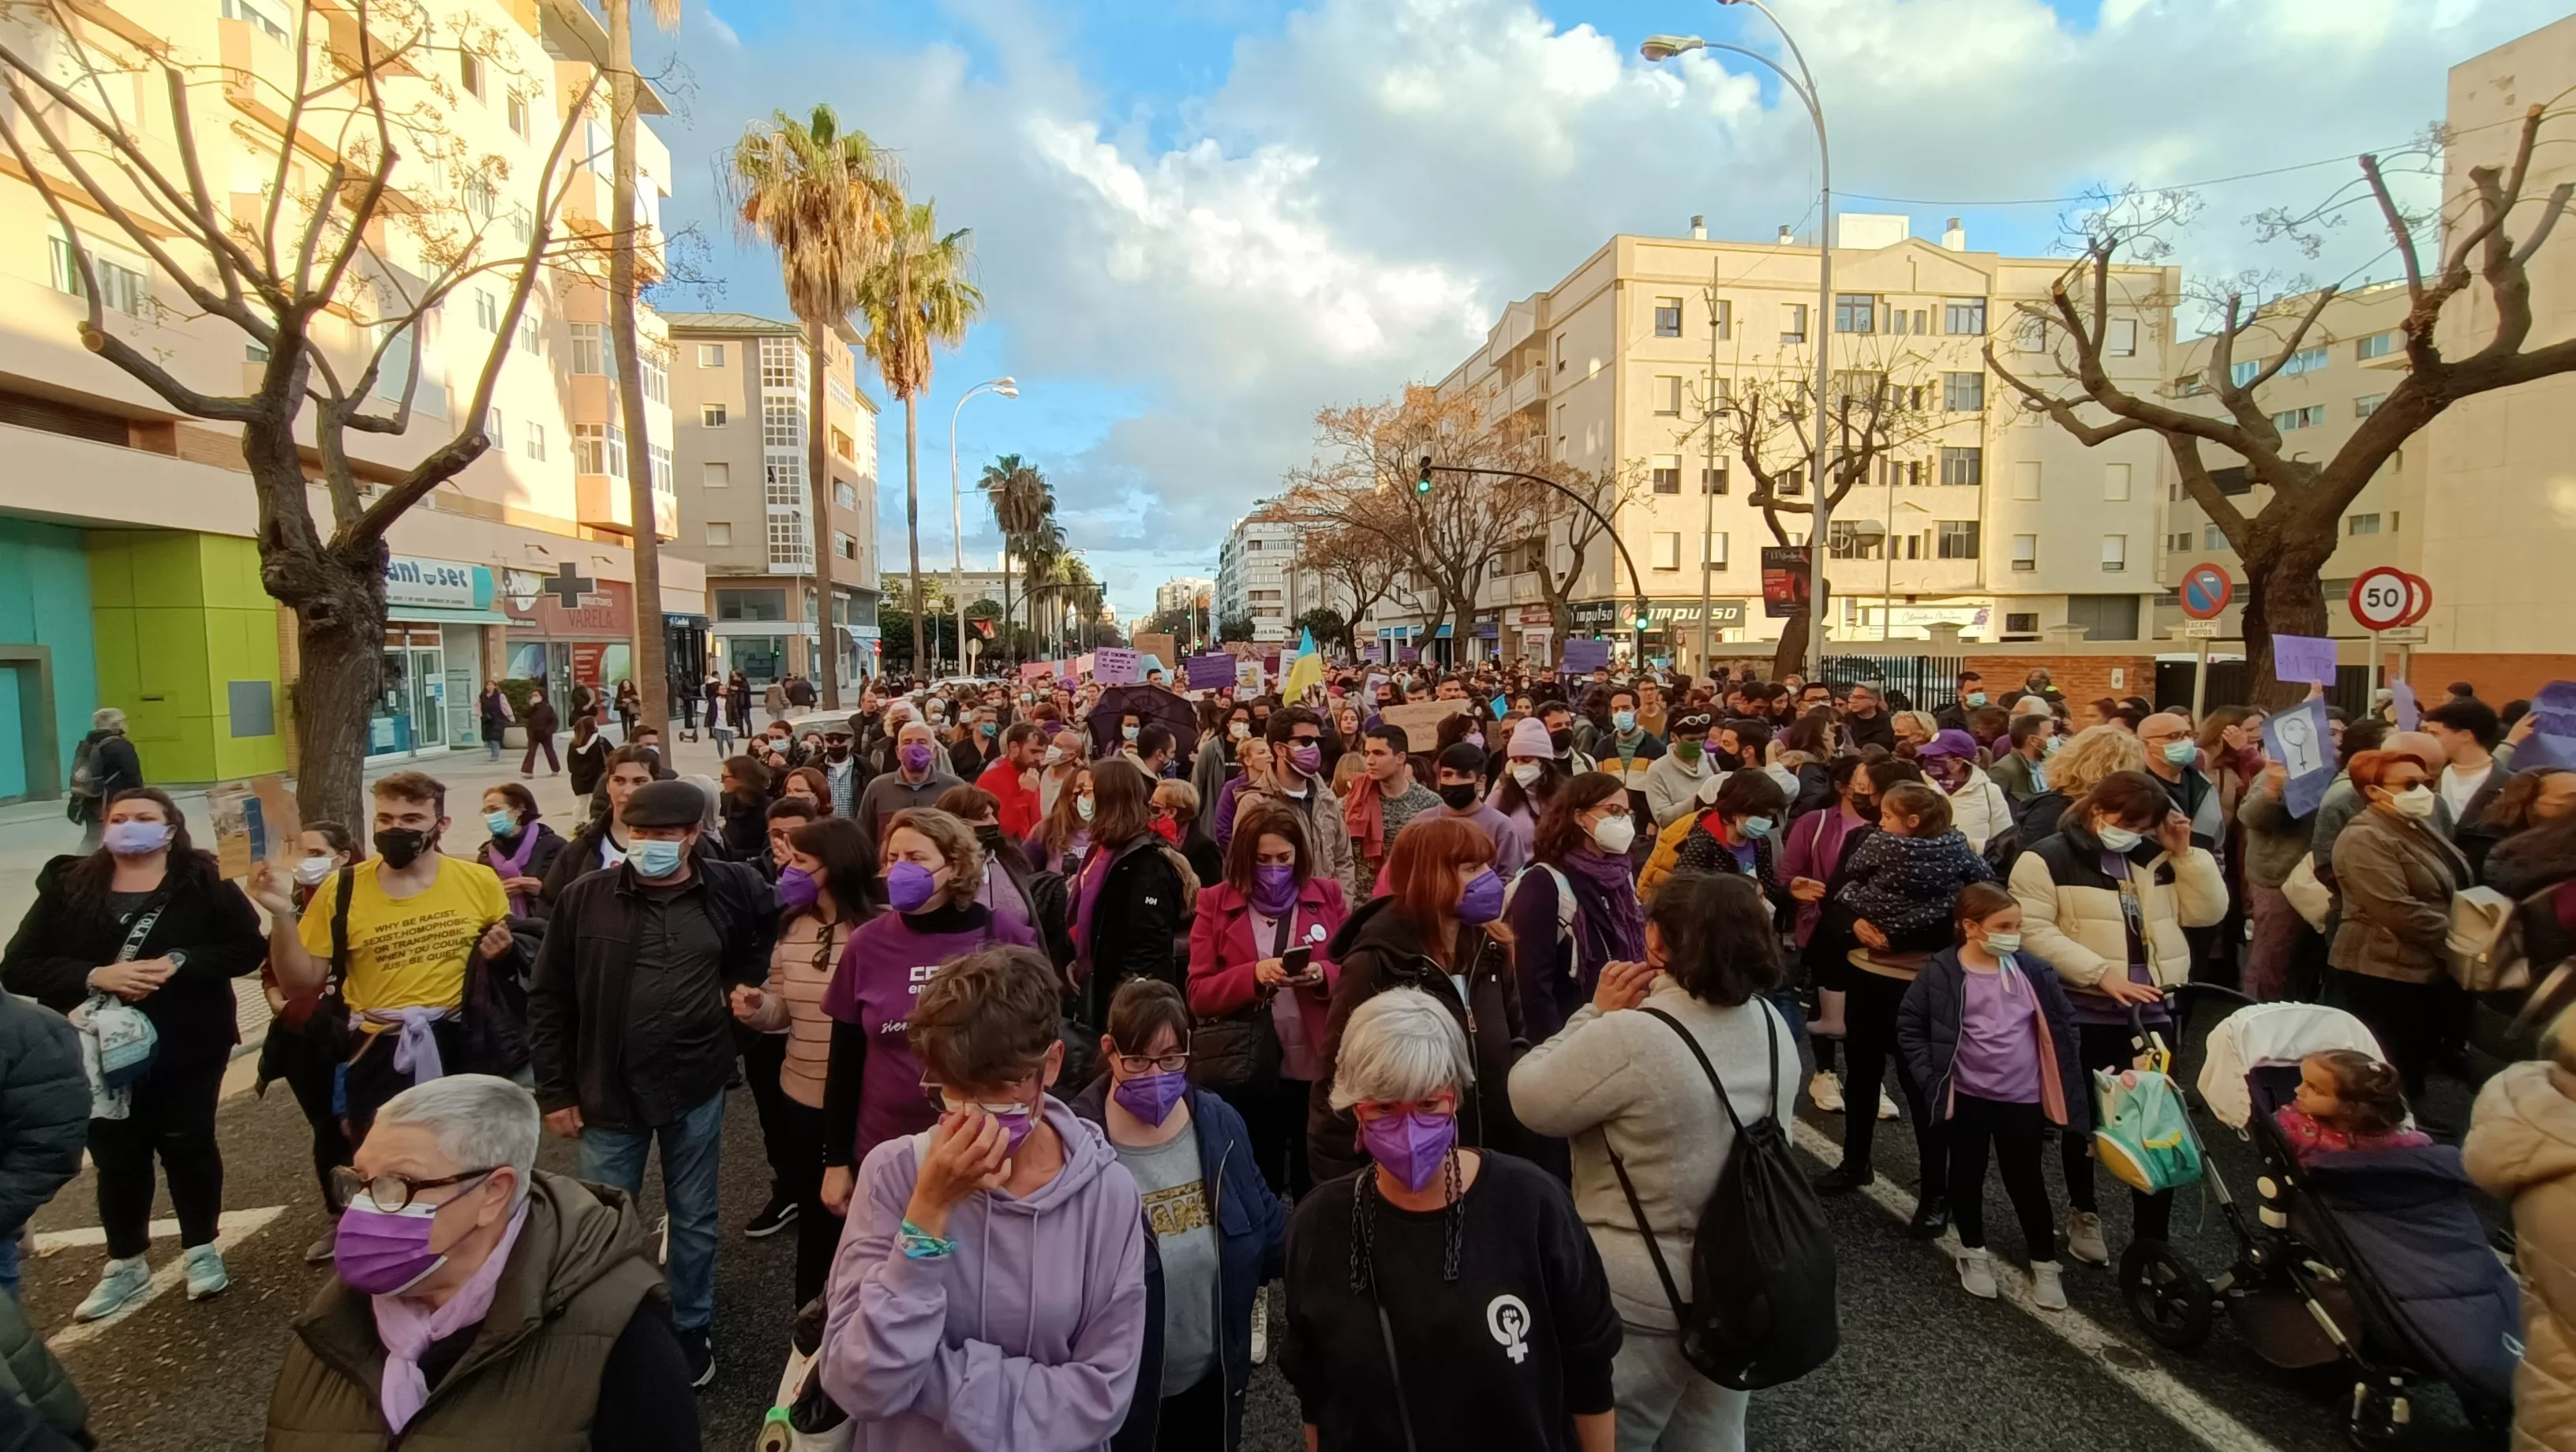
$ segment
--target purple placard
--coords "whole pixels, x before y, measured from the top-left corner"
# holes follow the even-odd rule
[[[1411,644],[1400,644],[1397,648],[1397,662],[1405,664],[1417,663],[1421,658],[1421,652],[1419,647]]]
[[[1233,686],[1238,678],[1235,657],[1230,653],[1216,652],[1192,655],[1185,659],[1188,686],[1192,689],[1216,689]]]
[[[2391,703],[2393,707],[2393,719],[2398,730],[2414,731],[2419,729],[2421,718],[2420,703],[2408,681],[2401,679],[2393,683],[2391,690]]]
[[[2283,788],[2283,802],[2294,817],[2308,817],[2316,811],[2335,774],[2337,759],[2322,702],[2311,700],[2266,718],[2261,730],[2268,759],[2282,765],[2288,774]]]
[[[1567,674],[1581,674],[1609,665],[1612,644],[1606,640],[1571,638],[1564,642],[1563,655],[1559,670]]]
[[[2332,686],[2336,679],[2336,650],[2332,639],[2276,634],[2271,638],[2275,656],[2274,673],[2278,681]]]

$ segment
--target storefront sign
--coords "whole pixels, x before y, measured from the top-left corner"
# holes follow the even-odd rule
[[[577,643],[571,647],[571,672],[574,683],[596,688],[603,684],[603,657],[607,648],[607,643]]]
[[[501,602],[516,631],[531,631],[553,638],[631,640],[634,618],[632,585],[622,581],[600,581],[596,590],[580,595],[578,604],[569,608],[553,593],[540,593],[525,601],[515,592],[516,581]],[[798,628],[773,625],[770,634]]]
[[[1634,628],[1634,601],[1580,601],[1571,606],[1576,630],[1626,633]],[[1698,628],[1701,617],[1701,601],[1695,597],[1650,599],[1646,608],[1652,630],[1670,627]],[[1708,602],[1711,627],[1716,629],[1743,628],[1748,618],[1750,602],[1740,598],[1716,598]]]
[[[481,610],[491,608],[494,590],[491,571],[485,566],[432,558],[395,555],[389,558],[385,571],[387,605],[394,612],[406,607],[446,610]]]

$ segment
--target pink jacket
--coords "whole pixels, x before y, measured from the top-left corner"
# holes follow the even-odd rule
[[[1192,927],[1187,996],[1193,1013],[1203,1018],[1234,1012],[1253,1004],[1258,996],[1255,964],[1274,955],[1271,944],[1256,943],[1248,898],[1231,884],[1221,882],[1204,888],[1198,897]],[[1341,884],[1321,875],[1310,878],[1301,889],[1288,944],[1315,949],[1315,966],[1323,970],[1324,982],[1298,991],[1296,1001],[1311,1043],[1325,1043],[1325,1026],[1333,989],[1338,981],[1338,965],[1323,957],[1324,948],[1340,930],[1347,915]]]

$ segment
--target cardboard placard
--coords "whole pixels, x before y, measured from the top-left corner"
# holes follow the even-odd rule
[[[1402,727],[1406,732],[1410,751],[1427,752],[1436,739],[1439,723],[1447,717],[1467,711],[1467,703],[1457,700],[1430,700],[1383,707],[1378,714],[1382,724]]]
[[[2336,655],[2334,642],[2327,638],[2276,634],[2272,638],[2275,660],[2275,678],[2283,682],[2333,685],[2336,678]]]
[[[1094,681],[1103,686],[1138,684],[1141,680],[1141,663],[1138,651],[1123,648],[1103,647],[1094,652],[1087,662]]]
[[[1085,654],[1075,658],[1071,663],[1073,675],[1089,677],[1095,669],[1095,654]]]
[[[1256,657],[1238,657],[1237,664],[1235,686],[1239,697],[1259,694],[1263,687],[1264,675],[1262,664]]]
[[[1167,633],[1141,633],[1136,635],[1131,643],[1140,656],[1150,657],[1159,662],[1170,662],[1180,659],[1175,638]]]
[[[207,797],[220,873],[227,881],[245,878],[257,863],[287,864],[297,855],[301,832],[299,810],[282,774],[273,774],[209,787]]]
[[[1020,678],[1026,681],[1035,681],[1047,679],[1052,673],[1052,662],[1025,662],[1019,669]]]

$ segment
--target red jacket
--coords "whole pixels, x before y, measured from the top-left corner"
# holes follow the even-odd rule
[[[976,780],[974,785],[996,797],[1000,803],[999,823],[1007,840],[1016,842],[1024,839],[1036,830],[1041,820],[1040,793],[1023,785],[1023,773],[1004,756],[986,767]]]
[[[1231,884],[1222,882],[1203,888],[1196,901],[1188,974],[1188,999],[1193,1013],[1202,1018],[1234,1012],[1251,1005],[1257,999],[1256,963],[1276,955],[1271,944],[1255,942],[1248,898]],[[1289,937],[1289,947],[1305,946],[1315,950],[1314,965],[1324,973],[1323,983],[1298,990],[1296,1000],[1311,1044],[1323,1045],[1332,991],[1338,980],[1338,965],[1324,958],[1325,947],[1340,930],[1347,915],[1340,883],[1317,875],[1302,886]]]

